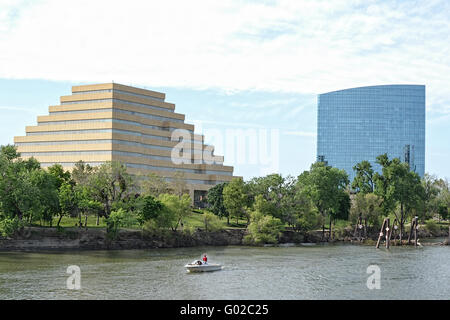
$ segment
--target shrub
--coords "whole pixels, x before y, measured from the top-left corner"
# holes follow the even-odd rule
[[[438,235],[440,231],[440,228],[438,224],[433,220],[427,220],[425,223],[425,229],[429,231],[430,233],[434,235]]]
[[[335,239],[342,239],[348,235],[350,230],[350,234],[351,233],[352,227],[347,225],[339,224],[340,225],[335,225],[333,229],[333,234]]]
[[[323,216],[319,214],[319,213],[313,210],[309,210],[302,214],[297,220],[296,224],[296,228],[302,231],[308,231],[313,230],[321,226],[324,220]]]
[[[119,209],[111,212],[110,216],[106,219],[107,231],[108,236],[111,238],[116,238],[120,227],[125,225],[128,219],[126,211],[121,208]]]
[[[274,244],[278,242],[278,239],[284,229],[283,224],[280,219],[268,215],[264,215],[257,211],[251,212],[251,222],[248,227],[249,234],[244,238],[244,243],[249,244],[254,244],[259,245],[267,243],[272,243]]]
[[[203,214],[203,219],[205,227],[205,231],[215,232],[218,231],[222,230],[223,228],[222,224],[219,218],[219,217],[210,212],[206,211]]]
[[[151,219],[156,219],[159,215],[163,207],[162,203],[157,199],[150,195],[149,195],[142,197],[140,200],[139,207],[137,211],[138,213],[138,220],[141,225],[142,225],[147,221]]]
[[[143,226],[143,232],[144,236],[148,237],[155,236],[163,236],[166,230],[161,228],[156,220],[151,219],[151,220],[146,221]]]
[[[5,218],[1,220],[0,221],[0,234],[4,237],[9,237],[11,236],[23,226],[23,223],[16,217],[14,218]]]

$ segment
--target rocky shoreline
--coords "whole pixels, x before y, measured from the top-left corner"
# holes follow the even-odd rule
[[[34,251],[57,250],[112,250],[135,249],[170,248],[205,246],[243,245],[243,239],[247,231],[243,229],[227,229],[215,232],[206,232],[199,229],[193,233],[177,232],[168,232],[158,235],[150,235],[138,230],[121,230],[113,240],[108,236],[105,229],[95,228],[86,229],[72,228],[61,229],[53,228],[27,227],[10,238],[0,238],[0,251]],[[280,245],[285,245],[307,243],[322,243],[322,231],[310,232],[306,234],[288,230],[284,232],[279,240]],[[331,242],[362,243],[347,233],[340,238]],[[442,232],[437,236],[423,230],[419,235],[420,239],[436,237],[448,237],[448,233]],[[369,244],[377,238],[372,235],[365,243]],[[448,244],[448,239],[443,244]]]

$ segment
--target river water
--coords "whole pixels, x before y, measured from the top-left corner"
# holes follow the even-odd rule
[[[115,251],[75,251],[36,253],[14,252],[0,252],[0,299],[227,299],[277,299],[450,299],[450,247],[441,246],[407,247],[393,247],[389,250],[376,249],[372,246],[340,245],[306,245],[283,247],[253,247],[237,246]],[[199,258],[202,253],[207,253],[211,263],[216,262],[225,265],[222,271],[197,274],[187,273],[183,267],[187,263]],[[71,265],[78,265],[81,271],[81,290],[71,290],[67,288],[67,268]],[[367,280],[374,274],[366,272],[370,265],[378,265],[380,272],[380,289],[368,289]]]

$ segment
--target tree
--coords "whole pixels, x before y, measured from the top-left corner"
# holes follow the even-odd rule
[[[330,233],[329,237],[331,236],[332,218],[334,214],[339,211],[339,207],[344,196],[345,190],[348,184],[348,176],[345,171],[329,166],[322,162],[313,163],[309,171],[304,171],[298,178],[299,190],[309,197],[321,215],[324,217],[328,215],[330,219]],[[325,228],[323,225],[323,231]]]
[[[97,169],[93,167],[88,164],[86,164],[81,160],[77,162],[76,162],[71,174],[73,179],[77,185],[87,185],[91,176],[96,170]]]
[[[191,199],[188,194],[184,194],[180,197],[176,195],[170,194],[161,194],[158,199],[164,206],[165,210],[169,210],[169,214],[167,214],[167,217],[173,217],[171,224],[172,231],[176,231],[179,225],[183,223],[184,219],[188,217],[191,213]]]
[[[74,188],[71,184],[67,182],[63,182],[59,190],[59,196],[58,194],[60,209],[59,218],[57,224],[58,228],[60,225],[60,223],[63,216],[70,216],[76,214],[78,215],[78,200]]]
[[[64,171],[63,167],[59,164],[55,164],[49,167],[48,166],[48,171],[56,180],[56,185],[58,190],[64,182],[69,183],[67,182],[71,182],[71,175],[69,171]]]
[[[207,211],[204,211],[203,216],[203,220],[206,232],[210,231],[211,232],[217,231],[222,229],[221,223],[217,215]]]
[[[244,209],[247,204],[247,196],[243,180],[240,178],[233,178],[223,189],[223,202],[226,209],[232,217],[236,217],[236,223],[237,225],[239,220],[244,214]]]
[[[16,217],[21,221],[26,218],[31,222],[33,215],[33,210],[40,207],[39,194],[40,191],[34,183],[32,176],[32,172],[40,170],[40,164],[33,158],[22,160],[16,150],[16,146],[7,145],[0,148],[0,210],[5,217],[13,219]]]
[[[441,219],[445,220],[449,218],[449,209],[447,204],[445,203],[440,203],[438,209],[439,220],[440,219]]]
[[[257,195],[255,199],[254,209],[250,212],[250,223],[248,227],[249,234],[244,238],[247,243],[259,244],[270,243],[277,243],[279,237],[284,229],[283,224],[280,219],[276,218],[271,215],[267,214],[270,210],[270,205],[267,200],[264,199],[262,195]]]
[[[119,230],[123,223],[123,222],[126,218],[127,213],[121,208],[117,210],[112,211],[110,215],[106,220],[107,228],[106,227],[107,233],[107,235],[112,238],[116,238],[118,234]]]
[[[357,190],[365,194],[374,192],[374,171],[370,162],[365,160],[352,167],[356,173],[356,175],[352,183],[352,188]]]
[[[54,175],[45,170],[39,169],[31,172],[31,182],[33,186],[39,190],[35,196],[36,204],[33,209],[34,213],[37,213],[38,217],[43,220],[52,225],[53,217],[59,214],[61,210],[59,200],[59,193],[58,186],[60,182],[58,178]]]
[[[261,194],[270,206],[270,212],[269,214],[292,226],[296,225],[299,215],[310,209],[310,201],[298,192],[297,180],[293,176],[288,176],[285,178],[278,174],[271,174],[263,177],[254,178],[247,183],[249,198],[254,202],[256,196]]]
[[[425,192],[420,179],[417,173],[410,171],[408,163],[403,163],[397,158],[389,160],[386,153],[377,157],[377,161],[382,167],[382,174],[375,173],[374,177],[375,183],[375,193],[382,198],[382,207],[386,215],[393,211],[400,225],[400,239],[401,241],[405,222],[409,214],[423,202]],[[394,210],[397,204],[400,206],[400,217]]]
[[[138,218],[138,222],[142,225],[147,221],[151,219],[157,219],[163,209],[163,203],[151,195],[147,195],[139,198],[139,203],[137,212]]]
[[[99,225],[99,218],[103,213],[104,207],[101,202],[98,201],[93,197],[89,188],[81,186],[82,187],[75,188],[75,195],[77,203],[77,210],[79,218],[79,227],[83,226],[82,225],[81,216],[83,213],[85,217],[85,228],[87,225],[87,219],[89,215],[96,216],[96,225]],[[122,208],[116,208],[119,209],[124,209]]]
[[[180,171],[176,171],[169,184],[169,188],[171,189],[173,194],[174,194],[181,198],[186,192],[187,188],[187,185],[184,172]]]
[[[113,207],[118,209],[122,203],[129,199],[129,197],[136,193],[136,189],[131,176],[126,172],[126,167],[119,162],[114,161],[112,162],[107,162],[98,167],[93,174],[88,177],[88,187],[94,199],[103,204],[103,216],[108,218]]]
[[[141,189],[143,194],[150,195],[157,198],[160,194],[167,193],[169,189],[169,184],[164,178],[153,173],[149,173],[142,181],[141,185]]]
[[[422,220],[424,221],[430,218],[439,211],[439,205],[440,205],[438,197],[440,193],[439,183],[436,177],[427,173],[426,172],[422,180],[422,184],[424,191],[423,205]]]
[[[220,217],[226,217],[227,219],[227,223],[229,226],[229,214],[225,207],[223,197],[223,190],[227,183],[221,183],[216,185],[212,188],[208,190],[207,197],[207,202],[209,206],[209,210],[210,210],[216,215]]]
[[[285,184],[286,180],[282,176],[278,174],[271,174],[264,177],[257,177],[250,180],[247,185],[248,189],[249,199],[252,203],[257,195],[261,195],[269,202],[273,205],[274,212],[271,213],[275,214],[281,207],[281,203],[284,191],[285,191]]]
[[[357,193],[354,198],[352,208],[351,206],[350,215],[352,223],[357,223],[358,218],[361,217],[365,221],[367,221],[368,225],[377,228],[380,226],[380,218],[382,217],[383,213],[381,206],[382,199],[373,193],[363,194],[365,193]]]

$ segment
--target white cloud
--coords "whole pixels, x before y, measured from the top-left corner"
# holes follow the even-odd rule
[[[0,78],[37,78],[86,82],[111,81],[157,87],[168,86],[199,89],[219,88],[231,93],[237,90],[262,90],[307,93],[318,93],[355,86],[394,83],[426,84],[429,110],[438,112],[441,104],[449,104],[448,85],[450,81],[450,6],[446,0],[421,2],[411,6],[409,2],[387,1],[381,3],[373,1],[278,1],[274,2],[216,1],[100,1],[86,0],[72,1],[50,0],[37,2],[0,0]]]

